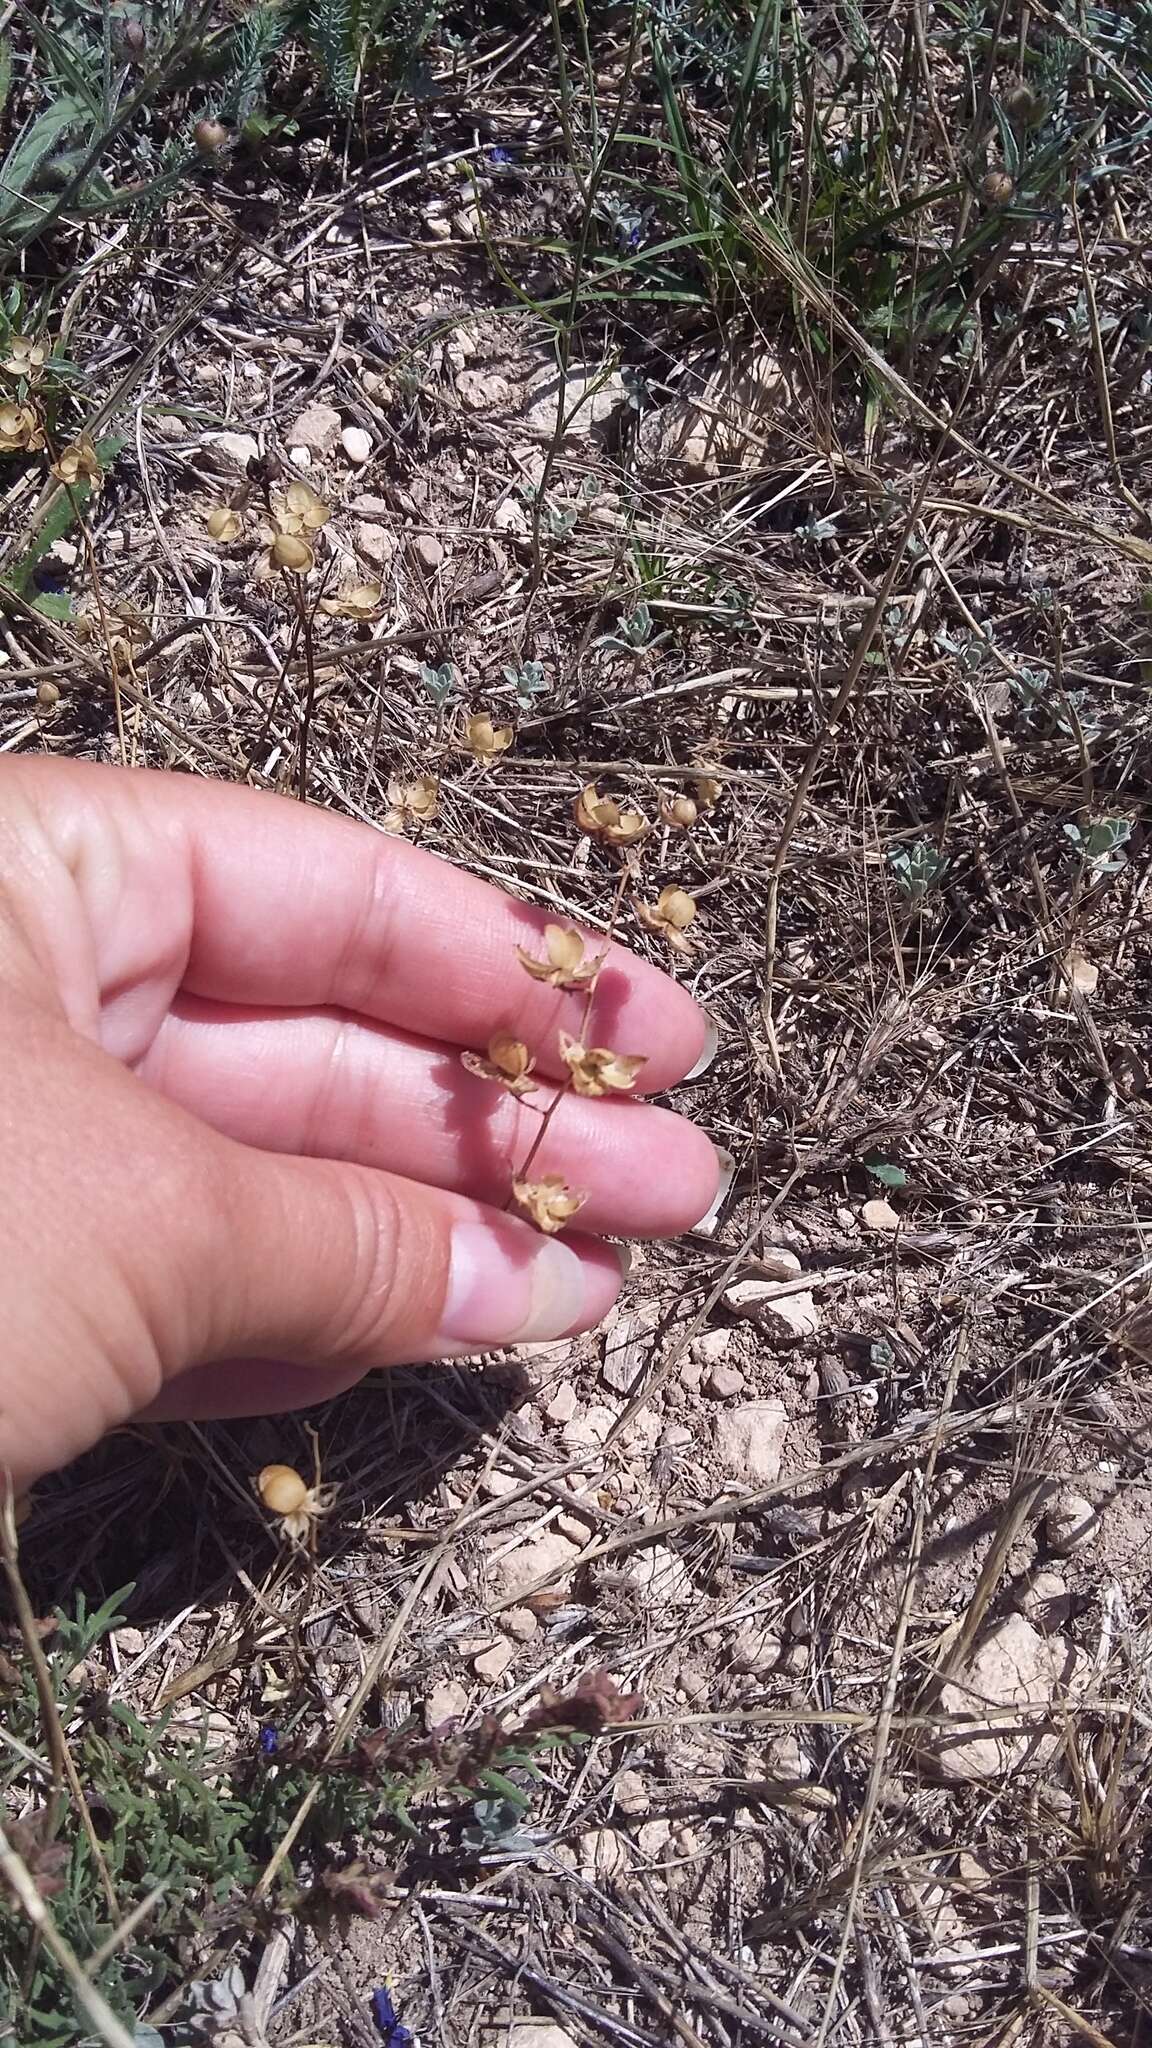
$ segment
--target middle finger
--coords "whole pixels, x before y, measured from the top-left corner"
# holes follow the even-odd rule
[[[336,1011],[266,1012],[181,997],[138,1069],[144,1079],[227,1135],[261,1148],[356,1161],[499,1205],[505,1201],[556,1090],[547,1081],[527,1102],[468,1072],[449,1047]],[[615,1098],[591,1100],[569,1093],[560,1101],[530,1170],[532,1179],[553,1172],[588,1197],[578,1217],[581,1229],[620,1236],[671,1237],[693,1228],[711,1207],[721,1175],[716,1149],[702,1131],[678,1115],[651,1104]]]

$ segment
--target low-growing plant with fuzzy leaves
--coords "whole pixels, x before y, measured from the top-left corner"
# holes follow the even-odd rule
[[[888,864],[899,886],[912,901],[919,901],[935,886],[940,883],[948,867],[948,859],[925,842],[918,842],[909,847],[900,847],[889,852]]]
[[[435,666],[425,663],[420,664],[419,671],[420,683],[438,709],[443,709],[458,687],[459,680],[456,668],[451,662],[446,661]]]
[[[379,1911],[377,1892],[391,1874],[348,1863],[348,1842],[390,1831],[393,1848],[418,1831],[420,1802],[471,1813],[485,1848],[509,1849],[501,1819],[522,1818],[529,1798],[507,1773],[535,1774],[535,1759],[627,1722],[639,1705],[638,1696],[621,1694],[605,1671],[593,1671],[564,1696],[543,1688],[537,1705],[516,1725],[487,1714],[472,1727],[368,1731],[347,1755],[331,1756],[326,1726],[312,1736],[302,1723],[255,1742],[238,1759],[213,1747],[206,1718],[199,1730],[163,1714],[148,1724],[124,1701],[108,1700],[92,1673],[103,1638],[121,1624],[128,1586],[90,1613],[81,1594],[72,1615],[58,1614],[44,1643],[48,1683],[78,1773],[89,1825],[70,1799],[45,1798],[45,1774],[27,1764],[43,1747],[41,1707],[31,1668],[5,1654],[0,1663],[7,1745],[0,1757],[0,1794],[22,1817],[5,1825],[62,1934],[83,1962],[113,1931],[109,1886],[121,1916],[158,1891],[138,1929],[103,1965],[94,1979],[119,2018],[146,2031],[154,2000],[181,1972],[181,1947],[189,1938],[241,1936],[256,1923],[249,1903],[252,1887],[308,1795],[309,1810],[280,1876],[276,1901],[305,1919]],[[0,1954],[0,2023],[16,2027],[22,2048],[74,2048],[80,2037],[68,1984],[32,1930],[15,1914],[5,1914]],[[197,2037],[181,2025],[173,2040]]]
[[[1061,829],[1072,842],[1093,878],[1118,873],[1127,863],[1127,856],[1123,850],[1131,836],[1133,823],[1127,818],[1111,817],[1083,825],[1066,821]]]
[[[536,660],[528,660],[517,664],[505,665],[502,670],[503,676],[515,691],[519,704],[526,709],[530,708],[536,697],[547,693],[550,686],[543,664]]]

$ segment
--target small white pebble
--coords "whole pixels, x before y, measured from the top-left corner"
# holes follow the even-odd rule
[[[348,426],[343,429],[340,436],[342,445],[350,463],[361,468],[369,462],[372,452],[372,440],[367,431],[357,426]]]

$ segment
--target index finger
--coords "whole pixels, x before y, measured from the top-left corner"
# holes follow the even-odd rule
[[[144,830],[131,834],[130,857],[147,862],[152,835],[180,838],[188,865],[193,912],[183,984],[190,993],[219,1001],[296,1008],[334,1006],[449,1043],[482,1048],[495,1031],[508,1031],[527,1042],[545,1068],[555,1071],[558,1030],[579,1035],[585,998],[532,978],[517,959],[517,948],[543,960],[545,926],[574,922],[517,900],[403,840],[294,800],[206,781],[101,767],[99,777],[118,776]],[[693,997],[660,970],[611,943],[597,980],[588,1036],[590,1042],[647,1058],[640,1087],[655,1091],[679,1081],[699,1063],[709,1043],[712,1027]],[[582,932],[592,958],[605,949],[602,938]]]

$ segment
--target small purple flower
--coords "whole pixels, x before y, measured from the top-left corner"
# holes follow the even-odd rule
[[[274,1757],[278,1752],[279,1744],[279,1732],[273,1725],[264,1725],[259,1732],[259,1744],[262,1754],[268,1758]]]
[[[398,2020],[389,1988],[383,1985],[372,1992],[371,2002],[374,2021],[386,2044],[386,2048],[415,2048],[411,2031]]]
[[[508,166],[513,164],[514,160],[513,154],[508,150],[500,146],[492,146],[488,153],[490,164],[497,166]]]

